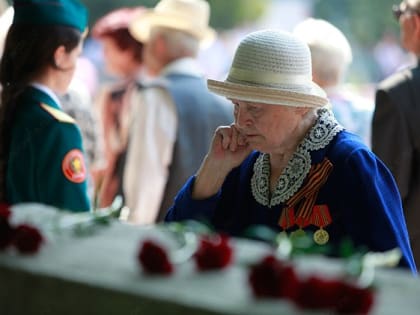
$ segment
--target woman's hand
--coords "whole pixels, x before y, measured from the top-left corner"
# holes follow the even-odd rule
[[[250,154],[252,150],[249,146],[245,139],[239,132],[237,128],[233,125],[218,127],[215,132],[210,149],[197,174],[194,186],[192,197],[195,199],[202,199],[207,198],[217,193],[229,172],[234,168],[240,165],[245,158]]]
[[[241,135],[236,127],[233,125],[218,127],[215,132],[207,159],[211,159],[214,164],[217,164],[218,169],[225,171],[226,175],[234,168],[240,165],[245,158],[250,154],[251,150],[244,136]]]

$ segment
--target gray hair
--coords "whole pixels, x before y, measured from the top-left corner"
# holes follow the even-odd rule
[[[151,37],[158,35],[162,36],[167,44],[168,50],[168,55],[173,59],[177,59],[183,57],[196,57],[199,51],[199,46],[200,42],[197,38],[183,31],[178,30],[165,27],[154,27],[151,31]]]
[[[346,71],[352,60],[352,53],[350,45],[347,39],[340,30],[325,20],[319,19],[308,18],[296,26],[294,30],[294,34],[307,43],[310,49],[312,58],[312,70],[314,75],[329,85],[336,85],[342,80]]]

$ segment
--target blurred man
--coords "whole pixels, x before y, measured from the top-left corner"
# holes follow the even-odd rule
[[[379,84],[376,94],[376,102],[372,128],[372,149],[387,165],[394,175],[400,191],[415,260],[419,269],[420,265],[420,141],[420,68],[417,60],[417,65],[394,74]],[[400,25],[402,46],[418,58],[420,54],[420,0],[406,0],[393,7],[393,12]]]
[[[163,218],[172,203],[174,197],[188,177],[195,173],[207,151],[216,127],[220,125],[228,125],[233,122],[232,108],[230,104],[207,90],[206,82],[199,71],[196,58],[200,47],[212,41],[215,37],[215,31],[208,26],[210,11],[208,3],[203,0],[161,0],[155,8],[131,23],[130,30],[134,37],[145,44],[144,51],[144,62],[147,69],[156,79],[138,89],[131,99],[134,109],[123,182],[123,187],[126,204],[130,209],[129,221],[139,224],[152,223]]]

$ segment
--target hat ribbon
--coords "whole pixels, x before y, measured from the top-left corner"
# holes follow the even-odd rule
[[[228,81],[232,78],[236,80],[256,83],[270,85],[279,85],[283,84],[296,85],[310,85],[311,77],[307,75],[299,75],[279,73],[271,73],[260,71],[241,69],[232,67],[229,73]]]

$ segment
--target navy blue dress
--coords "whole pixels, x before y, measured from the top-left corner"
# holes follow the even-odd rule
[[[322,184],[313,197],[313,207],[327,206],[329,214],[329,220],[323,228],[329,233],[329,245],[338,245],[346,238],[350,238],[356,246],[363,246],[372,251],[384,251],[399,247],[403,255],[401,264],[416,272],[414,261],[409,241],[399,193],[393,177],[386,167],[363,143],[360,138],[342,129],[328,111],[324,111],[319,122],[314,126],[298,149],[285,171],[286,175],[280,179],[278,191],[264,201],[264,193],[269,194],[268,183],[264,184],[267,171],[264,167],[264,154],[257,152],[251,153],[240,166],[231,171],[220,190],[216,195],[204,200],[192,200],[191,193],[195,178],[191,177],[177,195],[174,204],[167,212],[166,221],[179,221],[189,219],[204,220],[211,223],[216,229],[238,237],[251,225],[260,224],[282,231],[280,220],[282,212],[287,211],[289,201],[302,191],[309,180],[310,169],[325,163],[331,166],[330,171]],[[301,228],[312,232],[319,230],[319,226],[310,223]],[[288,227],[286,231],[290,232],[300,228],[297,223]]]

